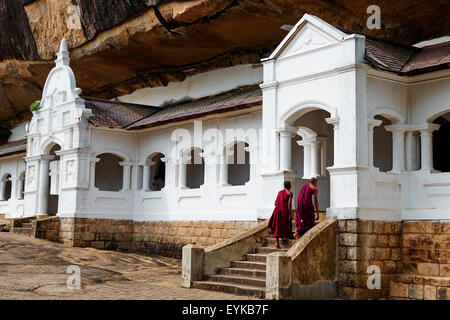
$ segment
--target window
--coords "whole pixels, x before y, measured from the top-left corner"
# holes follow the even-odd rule
[[[149,187],[151,191],[160,191],[165,185],[165,163],[160,159],[164,158],[164,154],[160,153],[157,153],[152,156],[149,160],[150,166],[150,185]]]
[[[228,183],[233,186],[242,185],[249,181],[250,177],[250,163],[249,159],[250,155],[247,149],[249,145],[246,142],[238,141],[225,150],[227,162],[228,170]]]
[[[123,186],[123,168],[120,163],[123,159],[113,154],[105,153],[98,156],[97,158],[101,160],[96,163],[95,172],[95,185],[99,190],[106,191],[120,191]]]
[[[188,160],[186,164],[186,187],[192,189],[198,188],[204,184],[205,166],[204,157],[200,154],[204,151],[199,148],[194,148],[189,152],[190,156],[185,158]]]
[[[442,116],[438,117],[433,123],[440,124],[440,128],[433,132],[433,165],[434,169],[443,172],[450,172],[450,148],[449,150],[450,142],[450,111]]]

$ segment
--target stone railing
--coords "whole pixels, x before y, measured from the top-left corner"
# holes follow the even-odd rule
[[[337,281],[338,275],[338,239],[337,218],[330,218],[318,224],[303,236],[286,252],[274,252],[268,255],[267,259],[266,276],[266,299],[328,299],[337,297],[338,291]]]
[[[255,252],[256,248],[264,243],[264,238],[269,235],[268,221],[267,220],[260,223],[254,228],[215,245],[205,248],[195,244],[190,244],[183,247],[182,258],[182,286],[187,288],[191,287],[192,281],[202,280],[203,275],[207,275],[214,274],[218,268],[224,268],[230,266],[231,261],[242,259],[246,253]]]

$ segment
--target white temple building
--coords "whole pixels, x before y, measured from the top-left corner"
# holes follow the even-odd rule
[[[170,83],[165,87],[140,89],[131,94],[110,101],[83,97],[69,64],[69,54],[66,41],[62,40],[55,66],[46,79],[39,111],[34,111],[31,121],[12,130],[7,142],[0,147],[1,202],[0,213],[12,218],[55,215],[61,218],[117,219],[136,221],[242,221],[253,222],[270,217],[276,196],[286,179],[294,182],[294,195],[312,176],[319,177],[319,209],[336,218],[389,221],[450,219],[450,94],[449,43],[438,43],[422,48],[399,45],[336,28],[313,16],[305,15],[294,27],[271,55],[259,65],[241,65],[194,75],[182,82]]]

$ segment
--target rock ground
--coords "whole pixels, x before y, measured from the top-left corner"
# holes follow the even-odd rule
[[[185,300],[195,300],[214,299],[218,300],[239,299],[249,298],[223,293],[181,288],[181,260],[152,255],[99,250],[91,248],[74,248],[51,242],[8,233],[0,233],[0,299],[48,299],[63,300],[68,299],[83,300],[103,299],[172,300],[178,299]],[[78,265],[81,270],[81,289],[69,289],[66,284],[69,276],[66,272],[69,265]]]

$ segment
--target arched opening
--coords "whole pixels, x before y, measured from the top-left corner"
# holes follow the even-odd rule
[[[12,186],[12,182],[11,175],[8,173],[4,175],[1,181],[1,201],[7,201],[11,198]]]
[[[433,131],[433,169],[443,172],[450,172],[450,115],[450,111],[445,114],[440,116],[434,120],[434,123],[440,125],[440,129]]]
[[[108,153],[104,153],[97,156],[99,160],[96,164],[95,169],[95,187],[102,191],[111,191],[116,192],[121,190],[123,186],[123,168],[120,163],[124,159],[114,154]]]
[[[330,118],[331,114],[324,110],[316,109],[305,112],[300,112],[301,116],[289,124],[290,127],[295,128],[296,132],[291,132],[293,139],[290,146],[291,156],[292,170],[296,172],[294,187],[294,193],[297,194],[303,185],[307,184],[312,177],[318,178],[319,188],[319,210],[323,211],[330,206],[330,179],[326,168],[334,165],[334,132],[333,125],[327,123],[325,119]],[[293,208],[296,208],[296,201],[293,201]],[[280,143],[282,143],[281,138],[280,132]]]
[[[59,174],[60,156],[55,153],[61,149],[60,145],[55,144],[50,150],[48,154],[53,157],[49,164],[49,171],[48,180],[49,178],[48,186],[49,190],[48,191],[48,205],[47,214],[51,216],[58,214],[59,192]]]
[[[374,127],[373,140],[373,165],[383,172],[387,172],[392,170],[393,164],[393,141],[392,132],[386,130],[385,126],[392,124],[392,121],[385,117],[377,114],[374,118],[382,121],[381,125]]]
[[[149,157],[147,163],[150,167],[150,182],[149,187],[150,191],[159,191],[165,187],[166,166],[164,161],[161,160],[165,157],[163,153],[156,153]]]
[[[205,169],[205,165],[204,158],[202,155],[203,150],[199,148],[194,148],[188,151],[188,155],[184,163],[186,166],[186,182],[185,187],[192,189],[198,188],[204,184]]]
[[[227,183],[233,186],[243,185],[250,180],[250,155],[248,149],[249,146],[248,143],[241,141],[237,141],[224,150],[225,154],[228,176]]]

